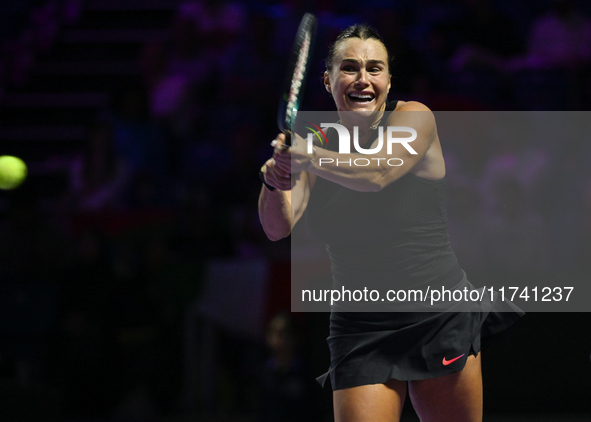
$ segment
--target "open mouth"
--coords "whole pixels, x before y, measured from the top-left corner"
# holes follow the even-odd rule
[[[375,98],[375,95],[371,93],[353,92],[351,92],[347,94],[350,99],[354,102],[361,103],[368,103],[372,102]]]

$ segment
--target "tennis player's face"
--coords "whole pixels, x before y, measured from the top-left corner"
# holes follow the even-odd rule
[[[358,38],[350,38],[339,42],[336,49],[330,73],[325,73],[325,81],[326,89],[333,95],[338,111],[372,111],[383,110],[391,84],[388,68],[388,58],[386,50],[382,43],[374,39],[362,40]]]

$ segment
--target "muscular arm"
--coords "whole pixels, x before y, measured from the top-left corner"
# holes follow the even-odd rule
[[[290,180],[284,176],[289,175],[277,166],[274,158],[287,152],[279,146],[275,150],[274,157],[265,164],[265,181],[276,188],[273,192],[263,185],[258,202],[259,217],[264,230],[270,240],[276,241],[289,236],[294,225],[299,221],[307,206],[311,190],[316,176],[303,172],[291,175]],[[284,138],[278,138],[282,142]]]
[[[273,241],[279,240],[288,236],[291,231],[291,191],[282,191],[278,189],[271,191],[263,185],[260,193],[258,205],[259,217],[264,230],[268,238]]]
[[[384,143],[381,150],[377,154],[367,155],[357,153],[343,154],[316,147],[315,159],[311,160],[309,156],[303,152],[305,145],[300,145],[301,151],[292,151],[292,160],[291,165],[292,171],[301,168],[313,174],[354,190],[367,192],[378,191],[403,176],[417,165],[424,166],[427,154],[437,137],[435,122],[432,112],[424,105],[414,102],[409,102],[390,115],[386,126],[404,126],[416,129],[417,137],[410,145],[418,154],[412,154],[400,143],[392,144],[392,154],[387,154],[386,139],[386,133],[384,133]],[[360,161],[364,166],[348,165],[349,160],[355,160],[360,158],[369,158],[369,165],[365,166],[367,160]],[[403,160],[403,166],[391,166],[386,163],[390,158],[398,158]],[[409,135],[395,133],[396,136],[404,137]],[[285,162],[279,161],[279,165],[285,166]],[[403,113],[409,110],[413,113]],[[398,159],[392,162],[398,164]],[[337,159],[341,164],[337,166]],[[373,146],[377,145],[377,139]],[[304,140],[299,144],[305,144]]]

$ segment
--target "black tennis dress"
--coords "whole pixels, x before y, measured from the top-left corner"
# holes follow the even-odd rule
[[[448,240],[445,200],[445,180],[428,180],[408,173],[379,192],[357,192],[319,177],[316,181],[306,212],[307,224],[312,233],[325,244],[331,260],[334,289],[361,287],[374,277],[396,289],[471,286],[460,266]],[[322,386],[330,375],[333,390],[371,384],[384,383],[393,378],[400,380],[418,380],[432,378],[460,371],[470,354],[476,355],[481,349],[481,344],[512,326],[524,313],[510,303],[502,307],[489,305],[485,309],[478,303],[468,312],[345,312],[333,305],[330,321],[330,334],[327,340],[331,355],[330,371],[318,378]],[[338,150],[336,131],[328,130],[328,149]],[[397,102],[388,102],[386,111],[394,111]]]

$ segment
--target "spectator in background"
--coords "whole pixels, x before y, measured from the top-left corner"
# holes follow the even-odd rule
[[[131,170],[130,165],[116,155],[112,128],[107,122],[99,122],[89,130],[89,139],[85,149],[73,160],[70,173],[70,190],[76,209],[88,211],[119,207],[123,201],[122,196],[126,190],[131,180]]]
[[[200,123],[206,110],[204,103],[207,97],[210,106],[216,101],[214,84],[212,84],[212,77],[215,67],[215,61],[207,56],[203,40],[199,37],[193,21],[188,17],[179,12],[175,17],[172,24],[170,40],[149,43],[144,48],[142,59],[142,65],[149,92],[149,108],[151,116],[166,125],[173,136],[185,142],[189,139],[195,138],[201,127]]]
[[[446,25],[439,23],[429,28],[429,30],[425,37],[424,45],[420,52],[428,77],[428,81],[430,90],[436,90],[442,87],[445,76],[445,71],[447,63],[453,52],[453,45],[448,34]]]
[[[233,48],[241,35],[245,21],[245,12],[241,3],[215,0],[190,0],[182,3],[179,7],[179,14],[187,19],[192,20],[195,26],[199,42],[202,43],[211,55],[216,56],[223,60],[223,56],[227,53],[229,49]]]
[[[235,120],[227,110],[220,112],[220,107],[226,107],[242,95],[249,83],[235,83],[234,74],[239,73],[242,77],[244,68],[248,68],[248,60],[238,60],[245,21],[244,7],[239,3],[217,2],[208,0],[184,1],[179,5],[171,26],[171,39],[149,44],[144,48],[142,66],[149,89],[150,115],[167,130],[171,166],[180,177],[193,177],[196,170],[192,160],[195,155],[208,157],[209,163],[215,165],[220,160],[209,157],[225,147],[215,140],[216,147],[207,144],[208,132],[221,126],[227,127],[227,122]]]
[[[120,92],[114,102],[113,113],[110,118],[98,122],[89,128],[88,137],[84,149],[75,156],[70,167],[70,191],[67,199],[75,209],[83,211],[92,211],[121,208],[139,202],[147,204],[160,203],[166,195],[162,191],[167,176],[168,164],[164,138],[156,125],[146,119],[145,106],[145,95],[142,87],[131,87]]]
[[[247,101],[260,115],[275,118],[279,88],[275,87],[269,88],[269,80],[281,81],[284,71],[284,60],[280,60],[271,46],[275,40],[274,27],[274,18],[268,14],[260,12],[251,16],[249,29],[250,45],[243,50],[248,54],[244,63],[239,66],[239,71],[231,76],[226,93],[231,93],[231,97],[223,100],[238,102],[240,106],[240,111],[244,112],[243,104]],[[268,124],[275,124],[274,119]]]
[[[424,94],[428,83],[426,79],[425,68],[421,57],[404,38],[404,25],[400,14],[388,8],[378,9],[376,26],[380,28],[386,45],[390,48],[390,53],[393,57],[392,88],[394,92]]]
[[[131,173],[130,189],[125,193],[131,205],[143,204],[152,205],[164,203],[169,193],[166,184],[169,173],[168,151],[164,134],[159,125],[150,120],[148,111],[149,105],[148,94],[145,87],[141,83],[134,86],[129,86],[117,91],[113,98],[112,111],[110,116],[113,132],[115,152],[116,156],[128,166]]]
[[[269,7],[267,11],[268,15],[273,21],[272,50],[275,55],[287,60],[293,40],[294,35],[297,31],[300,20],[302,16],[306,11],[303,3],[296,0],[283,0]]]
[[[509,17],[496,10],[492,0],[462,0],[463,9],[457,20],[450,26],[450,30],[454,32],[460,44],[460,48],[467,45],[485,49],[502,57],[509,57],[513,55],[521,53],[522,48],[522,44],[517,36],[515,24]]]
[[[561,67],[575,69],[584,65],[588,65],[591,59],[591,21],[578,10],[574,0],[554,0],[550,11],[533,22],[528,42],[528,56],[522,64],[518,59],[510,64],[510,69],[517,68],[521,66],[546,67]]]
[[[533,142],[525,143],[523,138],[521,145],[510,139],[503,139],[500,135],[497,139],[499,150],[489,158],[484,167],[479,184],[482,197],[484,201],[485,212],[489,212],[499,207],[499,199],[495,187],[509,176],[518,183],[524,191],[528,201],[536,201],[539,195],[543,194],[545,188],[543,183],[547,182],[545,175],[547,168],[551,163],[550,154],[548,149]]]
[[[535,212],[526,199],[523,189],[518,181],[511,178],[507,178],[495,184],[495,193],[498,199],[498,207],[487,218],[487,223],[484,227],[485,237],[487,241],[484,245],[489,270],[492,274],[500,272],[504,275],[540,274],[552,267],[549,250],[549,237],[547,224],[539,214]]]
[[[172,36],[170,42],[149,44],[144,51],[143,65],[151,91],[151,114],[158,119],[167,121],[174,135],[182,140],[194,139],[201,128],[198,123],[215,107],[226,79],[238,50],[238,45],[245,21],[245,13],[241,4],[206,0],[186,1],[180,4],[172,25]]]
[[[465,46],[459,49],[451,60],[450,65],[451,70],[458,71],[470,66],[491,67],[504,72],[514,72],[527,69],[554,69],[558,68],[573,70],[589,65],[591,61],[591,21],[578,10],[573,0],[553,0],[550,11],[534,20],[530,28],[527,44],[527,50],[524,55],[507,57],[500,52],[492,50],[492,45],[470,46]],[[498,36],[504,32],[499,30],[493,33]]]
[[[0,41],[4,41],[0,53],[0,94],[5,85],[21,87],[27,82],[29,73],[35,61],[36,55],[49,53],[58,33],[61,24],[74,24],[79,17],[81,9],[81,0],[39,1],[20,0],[0,2]],[[18,34],[21,26],[25,28]]]
[[[266,342],[271,355],[265,367],[261,384],[262,400],[260,422],[293,422],[314,421],[318,414],[316,402],[309,380],[304,373],[304,366],[298,350],[298,340],[295,323],[291,314],[284,312],[276,315],[272,318],[267,327]]]

